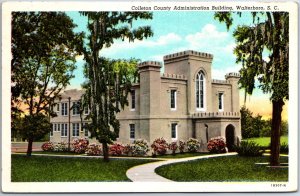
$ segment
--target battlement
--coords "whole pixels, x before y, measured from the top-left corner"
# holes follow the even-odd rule
[[[227,73],[225,76],[226,79],[231,77],[236,78],[240,78],[240,74],[235,72],[230,72],[231,73]]]
[[[163,73],[161,77],[164,78],[178,79],[182,79],[186,80],[186,76],[181,74],[175,74]]]
[[[192,118],[223,118],[221,117],[226,118],[239,118],[240,116],[240,112],[200,112],[192,114]]]
[[[212,59],[213,57],[213,55],[211,54],[200,52],[195,51],[191,50],[186,50],[188,51],[184,51],[172,54],[167,55],[163,57],[164,61],[166,61],[177,58],[191,56],[195,56],[203,58],[207,58]]]
[[[138,66],[139,68],[148,66],[161,68],[162,66],[162,64],[160,62],[156,61],[145,61],[143,62],[138,64]]]
[[[230,84],[230,82],[226,80],[224,80],[212,79],[212,83],[219,84]]]

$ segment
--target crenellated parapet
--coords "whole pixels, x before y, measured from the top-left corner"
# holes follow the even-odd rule
[[[175,74],[163,73],[161,77],[164,78],[177,79],[181,79],[186,80],[187,79],[185,75],[181,74]]]
[[[138,66],[139,73],[147,71],[151,71],[160,72],[160,67],[161,69],[162,65],[160,62],[154,61],[144,61],[146,62],[139,63]]]
[[[193,114],[192,113],[192,118],[196,119],[199,118],[240,118],[240,112],[198,112]]]
[[[183,57],[192,56],[211,59],[213,58],[213,55],[208,53],[194,51],[192,50],[186,50],[188,51],[184,51],[172,54],[167,55],[163,57],[164,61],[170,61],[170,60]]]
[[[212,79],[212,83],[219,84],[230,84],[230,82],[226,80],[224,80]]]
[[[152,66],[161,68],[162,67],[162,63],[157,61],[145,61],[143,62],[138,64],[138,68],[141,68],[147,66]]]
[[[229,72],[231,73],[227,73],[225,76],[226,80],[229,78],[240,78],[240,74],[235,72]]]

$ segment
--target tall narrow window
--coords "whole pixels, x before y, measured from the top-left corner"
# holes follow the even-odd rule
[[[131,93],[131,109],[134,110],[135,110],[135,99],[136,101],[135,94],[135,90],[132,90]]]
[[[60,126],[61,128],[60,124],[57,124],[57,131],[60,132]]]
[[[68,104],[66,103],[62,103],[61,113],[63,116],[67,116],[68,114],[68,108],[67,110]]]
[[[171,138],[173,139],[177,139],[177,123],[172,123],[171,126]]]
[[[73,123],[72,126],[73,130],[72,131],[73,134],[71,134],[75,137],[78,137],[79,135],[79,123]]]
[[[176,90],[171,90],[171,108],[172,110],[176,110],[176,98],[177,100],[176,96],[177,94]]]
[[[197,109],[202,110],[204,110],[205,102],[205,79],[204,74],[201,70],[197,75],[196,80],[196,105]]]
[[[218,93],[218,99],[219,107],[218,105],[219,111],[224,111],[224,105],[223,101],[224,97],[223,99],[224,95],[223,93]]]
[[[57,103],[57,106],[56,109],[58,113],[60,110],[60,103]]]
[[[88,128],[87,129],[88,123],[84,123],[83,129],[85,137],[89,137],[90,136]]]
[[[64,137],[68,136],[68,124],[64,123],[66,124],[61,124],[61,136]]]
[[[57,124],[54,124],[54,128],[53,131],[57,131]]]
[[[130,124],[130,139],[135,139],[135,124]]]
[[[53,128],[50,132],[50,137],[54,136],[53,135]]]
[[[73,107],[72,105],[73,109],[73,115],[79,115],[80,113],[80,109],[79,111],[80,106],[80,102],[73,102]]]

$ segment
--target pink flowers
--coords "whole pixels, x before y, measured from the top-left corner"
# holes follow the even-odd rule
[[[77,139],[73,140],[72,145],[72,151],[74,151],[74,152],[79,154],[84,153],[85,153],[86,150],[89,144],[89,141],[85,138],[80,138],[82,139]]]
[[[175,155],[175,153],[178,148],[177,142],[173,141],[175,142],[171,142],[169,145],[169,149],[172,150],[172,154]]]
[[[109,146],[109,154],[114,156],[118,156],[123,154],[124,146],[121,144],[115,143]]]
[[[184,153],[184,151],[186,143],[182,140],[180,140],[179,143],[179,149],[180,153]]]
[[[86,149],[85,153],[90,156],[98,156],[102,154],[102,149],[101,145],[94,144],[90,144]]]
[[[153,148],[154,154],[154,155],[159,154],[159,155],[163,155],[166,154],[167,151],[169,146],[165,139],[163,138],[159,138],[155,140],[154,141],[151,146],[152,150]]]
[[[53,143],[49,141],[45,143],[41,146],[41,147],[43,151],[53,151],[54,147]]]
[[[208,151],[212,153],[225,153],[226,151],[226,146],[225,139],[222,137],[214,137],[216,138],[211,138],[208,143],[207,146]]]

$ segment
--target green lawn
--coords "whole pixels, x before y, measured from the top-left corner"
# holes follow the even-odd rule
[[[220,157],[198,160],[181,163],[173,164],[162,166],[156,169],[156,173],[166,178],[176,181],[199,181],[203,182],[218,181],[273,181],[288,181],[288,169],[284,168],[276,169],[268,168],[264,165],[255,165],[255,163],[259,163],[268,162],[268,157],[249,157],[231,156],[226,157]],[[289,162],[287,157],[281,157],[281,162],[285,163]]]
[[[130,181],[126,176],[126,170],[134,166],[142,164],[152,162],[152,160],[116,159],[111,159],[109,163],[103,162],[102,158],[78,158],[56,157],[47,157],[37,156],[27,157],[23,155],[12,155],[12,164],[11,162],[12,171],[11,178],[12,182],[61,182],[68,181],[72,182],[79,181]]]
[[[254,138],[244,139],[248,141],[253,141],[261,146],[266,147],[268,147],[269,146],[271,142],[271,138],[269,137],[261,137],[257,138]],[[288,144],[288,136],[283,136],[280,138],[280,142],[281,144],[285,143]]]

